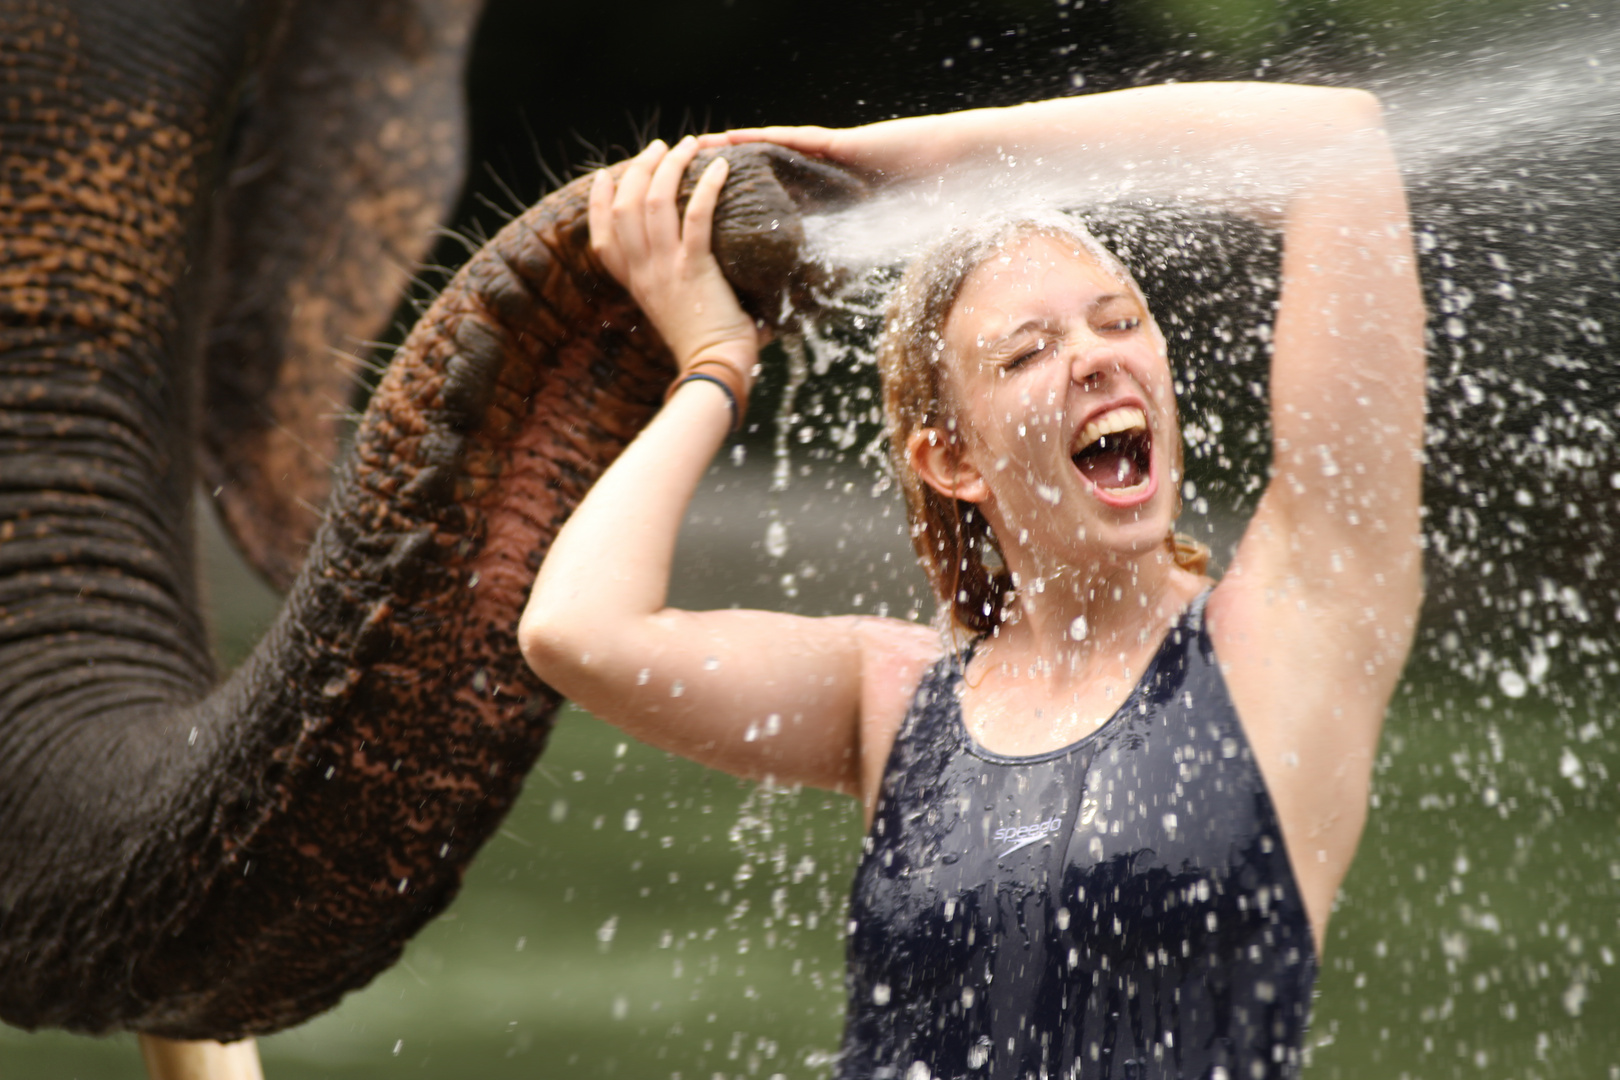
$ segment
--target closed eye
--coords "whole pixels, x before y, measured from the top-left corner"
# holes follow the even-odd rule
[[[1142,318],[1135,316],[1128,316],[1110,321],[1101,325],[1100,330],[1107,332],[1114,332],[1118,333],[1134,331],[1142,325]]]
[[[1021,350],[1003,364],[1002,369],[1003,373],[1015,370],[1036,359],[1046,352],[1053,343],[1045,338],[1037,338],[1032,347]]]

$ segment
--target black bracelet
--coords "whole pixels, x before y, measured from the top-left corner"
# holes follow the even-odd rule
[[[708,382],[720,388],[725,395],[731,413],[732,421],[730,430],[734,433],[740,429],[741,418],[739,414],[738,403],[731,387],[718,377],[702,372],[691,372],[678,380],[672,389],[671,393],[687,383],[699,380]]]

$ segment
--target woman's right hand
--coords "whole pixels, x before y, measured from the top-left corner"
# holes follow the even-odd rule
[[[676,212],[680,181],[700,148],[690,136],[671,148],[657,139],[632,160],[616,184],[606,170],[597,171],[590,193],[589,216],[592,249],[608,271],[626,287],[671,349],[682,376],[701,361],[718,361],[735,371],[744,390],[750,385],[758,354],[758,330],[739,303],[713,255],[711,245],[713,215],[729,166],[723,157],[712,162],[695,185],[683,218]]]

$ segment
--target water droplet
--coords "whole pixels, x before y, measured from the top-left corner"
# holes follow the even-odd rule
[[[623,823],[625,831],[635,831],[639,826],[641,822],[641,814],[638,809],[632,808],[627,810],[624,816]]]
[[[1077,642],[1085,640],[1088,633],[1088,623],[1084,616],[1078,616],[1071,622],[1068,633],[1070,640]]]
[[[885,983],[880,982],[873,985],[871,994],[872,1000],[875,1005],[884,1006],[888,1004],[891,998],[891,988]]]
[[[604,945],[610,944],[615,935],[618,919],[617,915],[612,915],[598,929],[596,933],[597,940]]]
[[[1585,784],[1584,768],[1582,762],[1568,747],[1564,747],[1561,754],[1559,766],[1560,775],[1571,782],[1577,788],[1584,788]]]
[[[773,558],[781,558],[786,554],[789,548],[789,542],[787,528],[781,520],[772,520],[767,526],[763,542],[766,553]]]
[[[1510,698],[1521,698],[1526,694],[1528,687],[1526,680],[1515,670],[1508,668],[1500,672],[1498,678],[1498,684],[1502,693]]]
[[[987,1063],[990,1049],[990,1039],[982,1036],[969,1050],[967,1057],[967,1063],[970,1068],[975,1069],[981,1068]]]

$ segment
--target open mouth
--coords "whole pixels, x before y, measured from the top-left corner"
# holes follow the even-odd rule
[[[1116,496],[1128,496],[1146,488],[1151,479],[1152,438],[1143,409],[1123,405],[1087,422],[1075,442],[1079,449],[1071,456],[1075,466],[1090,482],[1103,491]]]

